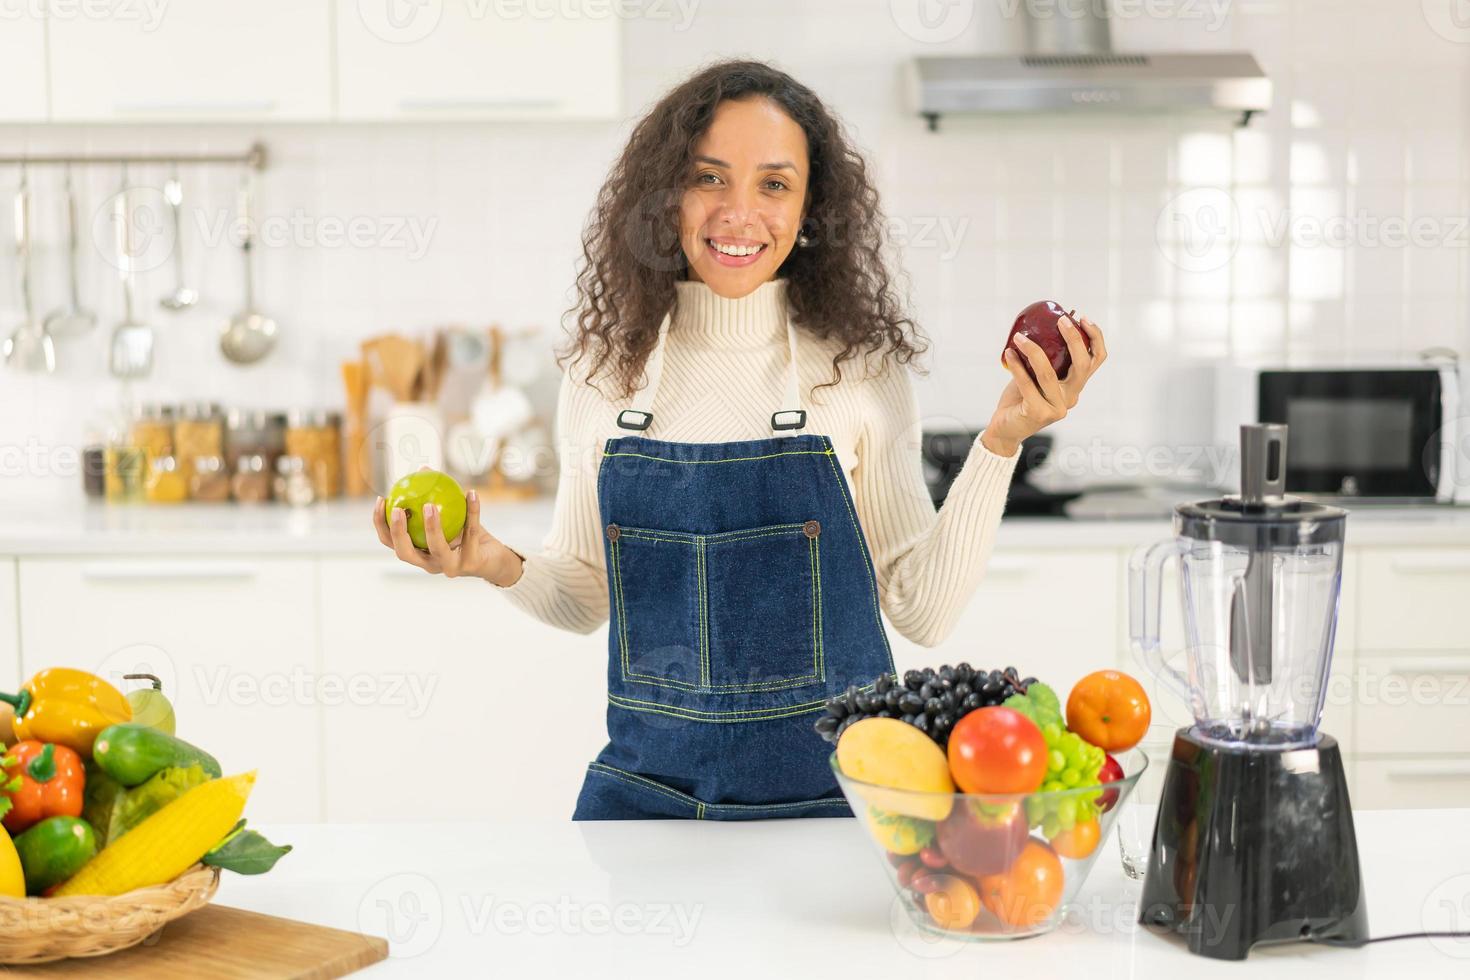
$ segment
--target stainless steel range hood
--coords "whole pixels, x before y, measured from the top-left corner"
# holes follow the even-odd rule
[[[1208,53],[1204,52],[1114,53],[1109,24],[1102,2],[1076,4],[1048,3],[1040,14],[1036,4],[1022,1],[1017,6],[1026,18],[1028,52],[1020,55],[932,56],[915,58],[910,78],[915,109],[936,129],[942,115],[964,113],[1141,112],[1208,111],[1239,116],[1242,125],[1271,104],[1272,85],[1252,55],[1245,52]]]

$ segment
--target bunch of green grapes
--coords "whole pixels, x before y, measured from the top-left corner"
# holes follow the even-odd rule
[[[1004,704],[1025,715],[1039,726],[1048,747],[1047,771],[1038,792],[1101,786],[1099,775],[1107,757],[1104,751],[1066,728],[1059,701],[1054,691],[1044,684],[1031,684],[1025,694],[1016,694]],[[1027,800],[1028,822],[1033,827],[1039,827],[1048,839],[1096,813],[1101,788],[1052,799],[1033,797]]]

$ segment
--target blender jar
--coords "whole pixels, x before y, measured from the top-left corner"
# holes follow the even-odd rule
[[[1346,511],[1284,495],[1285,426],[1242,426],[1242,494],[1176,507],[1173,536],[1134,556],[1130,564],[1130,634],[1136,652],[1163,683],[1190,704],[1199,738],[1227,745],[1266,745],[1283,748],[1314,744],[1327,688],[1339,603]],[[1161,583],[1165,563],[1178,559],[1187,663],[1183,672],[1167,663],[1160,645]]]

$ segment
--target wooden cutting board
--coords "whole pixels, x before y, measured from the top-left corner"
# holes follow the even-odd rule
[[[157,980],[209,977],[213,980],[259,980],[263,978],[296,978],[300,980],[328,980],[346,975],[387,958],[389,945],[385,939],[217,905],[209,905],[165,926],[160,935],[137,946],[98,958],[72,959],[25,967],[0,967],[0,977],[98,977]]]

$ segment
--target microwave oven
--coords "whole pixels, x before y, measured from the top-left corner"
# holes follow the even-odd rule
[[[1364,503],[1470,503],[1470,418],[1466,418],[1462,372],[1454,365],[1277,369],[1247,371],[1257,421],[1287,424],[1286,491],[1307,496],[1324,496]]]

